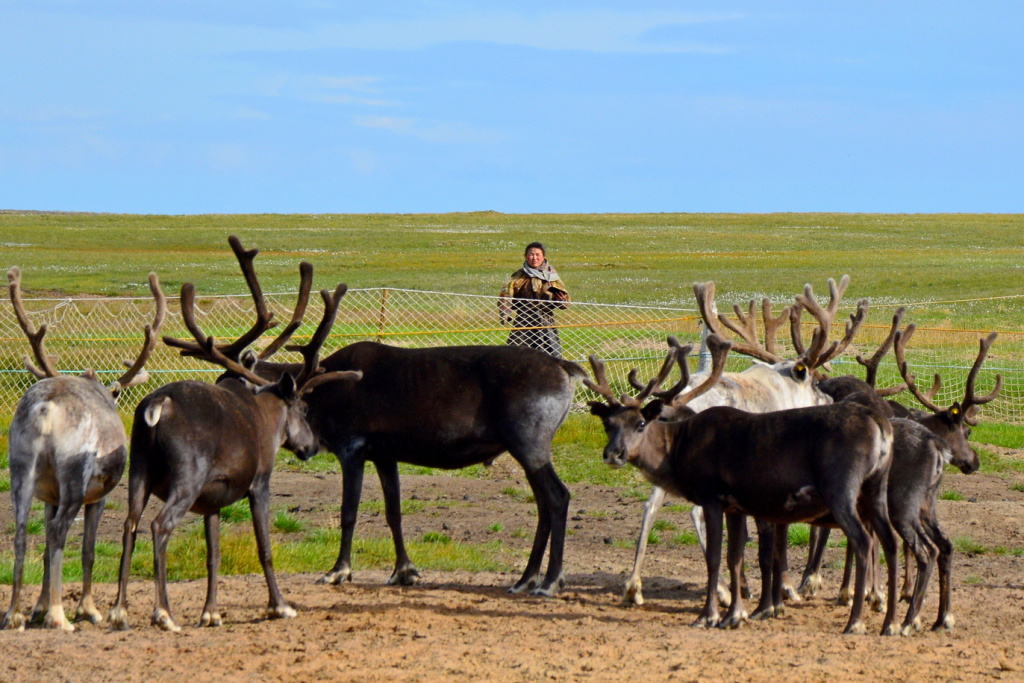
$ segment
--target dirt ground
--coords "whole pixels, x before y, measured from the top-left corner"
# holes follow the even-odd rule
[[[115,632],[85,623],[72,635],[37,629],[0,633],[0,681],[208,681],[219,680],[314,681],[579,681],[634,680],[727,681],[1024,680],[1024,560],[1011,551],[1024,549],[1024,494],[1011,488],[1024,483],[1024,474],[947,476],[943,488],[959,491],[964,500],[940,502],[940,518],[950,538],[967,537],[982,546],[1010,551],[955,556],[953,609],[958,621],[952,632],[924,632],[908,637],[880,637],[881,614],[869,613],[870,636],[843,636],[849,609],[835,604],[842,567],[841,548],[828,549],[825,590],[817,597],[791,604],[783,617],[728,630],[691,628],[703,601],[704,569],[697,545],[660,544],[650,548],[644,568],[646,605],[630,608],[621,606],[621,585],[633,558],[628,544],[638,529],[643,503],[613,488],[574,484],[565,561],[567,588],[553,600],[506,593],[520,571],[504,573],[449,573],[425,570],[418,586],[401,588],[385,586],[389,572],[356,568],[354,582],[339,586],[316,585],[317,574],[279,575],[282,591],[300,612],[296,619],[268,621],[261,616],[268,597],[262,576],[221,577],[220,602],[225,625],[206,629],[195,627],[205,595],[205,581],[174,582],[170,588],[171,609],[184,629],[176,635],[149,626],[154,591],[150,582],[136,578],[131,584],[131,631]],[[423,501],[423,509],[405,518],[408,539],[439,530],[460,541],[479,542],[496,538],[526,558],[535,522],[534,505],[502,492],[508,487],[527,488],[521,473],[507,456],[482,480],[453,477],[404,476],[403,495]],[[337,525],[341,475],[279,472],[272,483],[275,507],[288,507],[310,524]],[[364,537],[387,535],[382,513],[362,515],[356,532]],[[112,509],[105,517],[101,536],[118,542],[123,515]],[[929,626],[937,611],[937,585],[934,578],[923,613]],[[96,600],[104,611],[115,598],[116,585],[98,585]],[[688,516],[678,511],[662,511],[680,530],[689,529]],[[65,605],[71,610],[81,585],[65,586]],[[0,522],[11,520],[9,496],[0,498]],[[369,475],[364,499],[379,498],[379,487]],[[791,552],[791,565],[802,566],[805,550]],[[10,601],[9,586],[0,591],[4,610]],[[752,565],[749,577],[756,587],[758,572]],[[22,601],[35,600],[37,586]]]

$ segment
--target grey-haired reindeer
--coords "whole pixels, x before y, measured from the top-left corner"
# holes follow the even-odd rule
[[[31,345],[38,367],[26,356],[25,365],[40,381],[31,386],[19,401],[9,430],[9,458],[12,499],[16,522],[14,575],[11,605],[2,622],[4,628],[23,630],[28,620],[19,610],[26,545],[27,524],[33,496],[45,502],[46,538],[43,580],[40,596],[31,613],[30,621],[42,620],[43,626],[71,632],[74,628],[65,615],[62,602],[62,576],[63,552],[68,531],[80,509],[85,505],[85,524],[82,549],[83,589],[76,616],[98,624],[103,618],[93,601],[91,587],[95,540],[107,495],[119,481],[126,465],[127,439],[115,402],[122,390],[148,380],[144,365],[155,347],[157,336],[166,316],[166,304],[156,274],[149,274],[149,286],[157,304],[154,322],[145,326],[145,339],[141,352],[124,375],[105,387],[92,369],[79,376],[60,376],[55,367],[56,358],[47,354],[43,339],[47,330],[45,323],[36,332],[26,312],[20,294],[20,271],[16,266],[8,272],[9,294],[18,320]]]

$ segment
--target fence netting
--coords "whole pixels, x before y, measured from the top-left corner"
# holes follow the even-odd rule
[[[337,321],[323,349],[323,355],[355,341],[368,340],[406,347],[505,344],[511,329],[499,321],[498,297],[383,288],[349,290],[340,307]],[[626,375],[636,367],[642,380],[655,376],[667,350],[666,338],[673,334],[684,343],[700,344],[699,317],[695,306],[675,308],[574,302],[568,309],[555,312],[564,357],[588,367],[587,359],[592,353],[603,359],[613,388],[629,392]],[[154,317],[153,299],[76,297],[59,299],[25,298],[25,307],[36,327],[47,324],[46,347],[62,373],[79,373],[92,368],[108,383],[124,372],[123,361],[135,358],[141,345],[143,326]],[[958,302],[960,307],[951,309],[951,326],[919,327],[908,346],[907,359],[922,388],[930,387],[936,372],[942,377],[942,387],[934,400],[942,406],[963,399],[966,379],[979,350],[979,340],[992,331],[971,329],[969,316],[958,317],[957,310],[970,311],[970,302]],[[1021,362],[1024,333],[1001,331],[975,383],[978,395],[991,391],[997,373],[1002,374],[1003,386],[1000,397],[982,409],[984,420],[1024,425],[1024,369]],[[0,305],[0,415],[9,420],[22,393],[36,380],[25,370],[22,358],[32,353],[6,294]],[[124,393],[119,403],[124,414],[130,414],[139,400],[159,385],[182,379],[213,380],[221,370],[180,354],[160,343],[146,366],[153,379]],[[222,341],[237,338],[252,325],[256,314],[248,295],[198,297],[196,304],[197,321],[204,331]],[[895,305],[871,305],[867,321],[849,349],[831,365],[832,374],[865,375],[855,356],[870,356],[888,334]],[[290,318],[296,294],[266,294],[266,302],[282,326]],[[322,313],[322,301],[313,295],[303,323],[292,338],[301,343],[311,335]],[[191,338],[181,321],[178,297],[168,297],[169,313],[162,334],[182,338]],[[878,386],[891,386],[901,381],[891,354],[881,364]],[[751,365],[750,358],[732,353],[727,370],[740,371]],[[593,396],[582,384],[577,390],[575,408],[582,411]],[[795,356],[787,331],[779,335],[781,355]],[[837,313],[833,339],[843,336],[842,322],[853,308]],[[279,330],[274,328],[253,345],[258,349],[270,343]],[[907,304],[906,322],[914,321],[915,304]],[[299,360],[282,349],[275,360]],[[911,406],[915,400],[904,391],[897,399]],[[808,318],[803,334],[808,340],[814,325]],[[729,310],[732,303],[719,301],[720,310]],[[789,302],[776,303],[776,312]]]

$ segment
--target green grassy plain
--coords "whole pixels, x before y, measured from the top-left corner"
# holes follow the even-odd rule
[[[71,294],[146,295],[145,274],[154,269],[170,292],[189,279],[207,293],[236,293],[244,290],[225,238],[237,233],[247,247],[260,247],[259,272],[266,291],[291,291],[295,288],[297,261],[305,259],[317,266],[316,288],[343,281],[351,287],[390,287],[494,295],[507,275],[521,263],[524,244],[536,239],[546,243],[551,261],[562,273],[576,300],[600,303],[692,305],[691,283],[713,279],[722,293],[787,300],[807,281],[824,293],[826,279],[850,273],[853,282],[847,298],[868,297],[879,304],[927,301],[948,302],[985,298],[971,304],[971,314],[993,329],[1024,329],[1019,300],[990,299],[1019,295],[1024,257],[1024,215],[922,214],[608,214],[516,215],[484,212],[434,215],[220,215],[174,216],[101,214],[0,213],[0,252],[3,266],[18,265],[27,273],[26,284],[34,290]],[[955,304],[937,307],[936,321],[957,313]]]

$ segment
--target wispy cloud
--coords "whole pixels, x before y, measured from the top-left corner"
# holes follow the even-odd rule
[[[428,142],[450,144],[472,144],[491,143],[500,141],[504,136],[499,133],[475,129],[461,124],[441,122],[429,123],[410,118],[371,116],[364,116],[355,118],[355,124],[362,127],[386,130],[399,135],[408,135]]]

